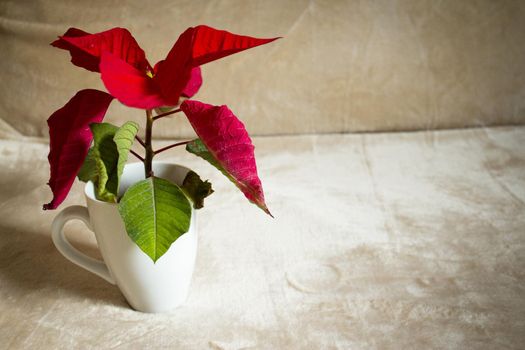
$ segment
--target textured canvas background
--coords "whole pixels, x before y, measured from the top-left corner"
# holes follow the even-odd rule
[[[232,1],[0,0],[0,349],[396,349],[523,349],[525,335],[525,126],[493,126],[525,123],[525,1],[367,1]],[[50,225],[57,212],[40,210],[50,199],[46,118],[82,87],[103,87],[97,75],[70,65],[68,55],[47,45],[72,24],[92,32],[123,25],[132,31],[153,62],[161,60],[184,28],[201,23],[256,36],[285,36],[283,40],[204,66],[205,85],[196,99],[215,104],[229,104],[254,135],[258,167],[274,221],[249,204],[227,179],[200,159],[178,149],[161,154],[159,158],[184,164],[211,181],[216,191],[199,213],[199,250],[189,298],[183,306],[165,315],[150,315],[132,311],[116,287],[65,260],[51,243]],[[164,119],[156,130],[159,147],[192,133],[182,118]],[[76,247],[94,256],[99,255],[93,235],[78,221],[65,228]],[[143,113],[113,104],[107,120],[118,124],[130,118],[142,123]],[[84,204],[81,183],[76,183],[63,207]],[[435,131],[427,129],[478,126],[485,127]],[[354,131],[388,131],[349,134]]]
[[[284,36],[283,40],[230,57],[204,66],[204,86],[196,98],[209,103],[230,105],[254,135],[425,129],[525,122],[525,5],[523,1],[389,0],[375,1],[339,0],[194,1],[138,0],[42,1],[3,0],[0,4],[0,52],[2,63],[0,93],[0,136],[47,136],[46,118],[69,99],[78,89],[89,87],[103,88],[99,76],[69,64],[68,54],[47,45],[70,26],[76,26],[91,32],[97,32],[116,26],[129,27],[153,63],[163,59],[181,32],[191,25],[206,24],[238,33],[263,37]],[[193,134],[189,126],[170,121],[156,133],[167,138]],[[142,122],[142,112],[121,108],[115,103],[109,115],[111,121],[118,123],[131,117]]]

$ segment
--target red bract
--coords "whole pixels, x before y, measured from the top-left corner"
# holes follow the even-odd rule
[[[244,194],[250,200],[271,216],[265,203],[264,194],[261,182],[258,176],[254,153],[254,147],[244,125],[227,106],[214,106],[196,101],[189,100],[182,103],[181,108],[188,118],[197,134],[213,158],[212,164],[216,165]]]
[[[155,81],[159,87],[160,92],[170,103],[177,102],[183,90],[191,76],[191,69],[204,64],[244,50],[265,44],[275,40],[278,38],[262,39],[238,35],[201,25],[196,27],[188,28],[178,39],[170,51],[166,59],[158,64],[158,71],[154,78]]]
[[[145,109],[152,109],[163,106],[174,106],[178,104],[181,95],[188,97],[193,96],[199,89],[202,81],[198,67],[204,64],[241,51],[271,42],[278,38],[262,39],[238,35],[201,25],[189,28],[180,36],[168,54],[166,58],[155,65],[155,69],[151,69],[142,49],[138,45],[136,41],[127,30],[120,28],[114,28],[107,31],[95,34],[89,34],[73,27],[51,45],[70,51],[74,64],[92,71],[100,71],[102,80],[110,93],[125,105]]]
[[[181,94],[182,96],[190,98],[194,96],[198,91],[203,82],[200,67],[195,67],[191,70],[190,77],[190,78],[184,89],[182,90]]]
[[[69,51],[71,55],[73,64],[84,68],[94,72],[99,72],[99,63],[103,52],[109,52],[142,71],[147,71],[151,69],[144,52],[128,30],[123,28],[115,28],[96,34],[90,34],[79,29],[75,28],[70,28],[65,34],[55,41],[50,45]]]
[[[66,105],[52,114],[48,120],[48,124],[50,132],[50,151],[48,157],[51,172],[49,183],[54,196],[51,202],[44,205],[44,209],[55,209],[64,201],[87,154],[92,140],[89,124],[95,122],[101,122],[113,97],[103,91],[88,89],[79,91]]]
[[[147,76],[143,72],[108,52],[104,52],[101,57],[100,67],[101,71],[101,77],[105,85],[109,92],[123,103],[127,105],[136,107],[145,106],[140,108],[150,109],[159,106],[168,106],[169,104],[158,92],[158,88],[152,79]]]

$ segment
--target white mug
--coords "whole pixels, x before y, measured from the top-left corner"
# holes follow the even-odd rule
[[[195,210],[192,209],[192,216],[189,230],[175,241],[164,255],[155,263],[128,236],[118,210],[117,204],[100,201],[95,198],[93,183],[89,182],[85,187],[86,206],[71,206],[62,210],[55,218],[52,225],[52,238],[56,247],[66,258],[111,283],[117,285],[129,303],[135,310],[154,313],[170,311],[184,302],[187,297],[194,268],[197,250],[197,227]],[[66,222],[73,219],[80,219],[94,232],[103,261],[92,258],[80,252],[71,245],[63,231]],[[155,176],[167,179],[180,186],[189,169],[175,164],[154,162],[153,169]],[[120,186],[121,193],[138,181],[144,179],[144,165],[140,163],[132,163],[125,166]]]

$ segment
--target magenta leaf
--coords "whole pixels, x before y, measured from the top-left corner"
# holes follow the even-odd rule
[[[191,80],[192,68],[197,67],[204,64],[238,52],[274,41],[279,38],[263,39],[239,35],[216,29],[207,26],[201,25],[196,27],[191,27],[182,33],[168,54],[165,60],[158,63],[157,73],[154,78],[161,90],[163,95],[167,98],[172,105],[176,105],[188,82]]]
[[[98,72],[100,60],[103,52],[108,52],[121,59],[142,72],[152,70],[147,60],[144,52],[128,30],[123,28],[113,28],[106,31],[94,34],[87,33],[77,28],[70,28],[65,34],[55,41],[50,45],[69,51],[71,55],[73,64],[94,72]]]
[[[88,152],[92,139],[92,135],[89,127],[90,123],[102,121],[113,97],[105,92],[92,89],[80,90],[64,107],[63,107],[52,114],[48,120],[50,139],[50,151],[48,157],[50,165],[50,179],[48,183],[53,193],[53,198],[51,202],[43,206],[44,210],[57,208],[65,199],[70,190],[76,176],[81,167]]]
[[[217,168],[237,186],[251,202],[255,204],[272,217],[265,203],[262,185],[257,173],[254,151],[254,147],[242,122],[225,106],[214,106],[188,99],[181,104],[181,109],[186,115],[200,139],[190,142],[185,149],[195,154],[206,160]]]

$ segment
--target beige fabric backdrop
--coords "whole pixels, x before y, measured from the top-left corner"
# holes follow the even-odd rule
[[[268,218],[254,206],[221,174],[203,160],[180,149],[158,155],[160,160],[181,162],[211,181],[216,191],[199,214],[199,250],[189,298],[185,305],[168,315],[148,315],[131,311],[118,289],[64,259],[53,246],[49,230],[57,211],[41,211],[41,205],[50,199],[48,159],[46,118],[81,88],[102,87],[97,75],[70,65],[68,55],[47,44],[72,25],[94,32],[121,25],[133,32],[153,62],[163,58],[182,29],[200,23],[258,36],[284,35],[286,39],[204,66],[205,86],[196,98],[211,103],[231,105],[253,134],[307,133],[438,128],[525,122],[525,1],[446,1],[157,1],[40,1],[0,0],[0,313],[0,347],[19,349],[354,349],[522,349],[525,342],[525,126],[379,134],[254,137],[259,171],[275,221]],[[96,255],[95,238],[79,223],[72,223],[67,232],[79,248]],[[175,120],[161,120],[155,132],[171,139],[192,131]],[[143,117],[140,111],[121,108],[115,102],[107,120],[117,123]],[[63,207],[83,203],[82,184],[77,181]],[[172,141],[160,140],[160,148]]]
[[[115,1],[101,0],[79,1],[33,1],[5,0],[0,3],[0,50],[2,63],[0,93],[0,137],[16,138],[20,135],[40,137],[47,135],[46,118],[60,107],[79,89],[89,87],[103,88],[98,75],[70,65],[67,53],[50,47],[48,43],[72,25],[95,33],[117,25],[129,28],[146,51],[152,63],[163,58],[181,31],[190,26],[202,23],[240,33],[263,37],[284,36],[284,40],[206,65],[204,69],[205,86],[195,98],[214,104],[228,104],[255,134],[310,133],[441,128],[513,123],[522,123],[525,119],[525,2],[515,1],[277,1]],[[156,133],[167,138],[191,134],[190,127],[166,120],[161,128],[157,128]],[[142,120],[142,111],[125,109],[115,103],[110,110],[109,121],[119,123],[128,118]]]

